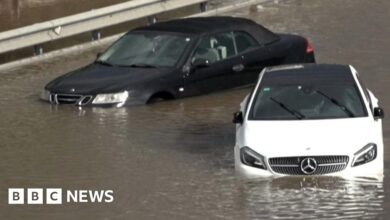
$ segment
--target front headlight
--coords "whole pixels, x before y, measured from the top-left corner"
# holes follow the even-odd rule
[[[248,147],[244,147],[240,149],[240,154],[241,162],[246,165],[262,169],[267,170],[267,168],[265,162],[264,157],[251,149]]]
[[[126,101],[129,95],[128,91],[124,91],[124,92],[117,93],[103,94],[98,94],[94,99],[92,103],[93,104],[124,104]]]
[[[39,96],[41,100],[48,101],[50,100],[50,91],[49,91],[45,89],[41,91],[40,96]]]
[[[360,150],[354,154],[354,158],[352,163],[352,167],[354,167],[365,164],[372,161],[376,158],[377,154],[377,148],[376,144],[372,143],[369,143]]]

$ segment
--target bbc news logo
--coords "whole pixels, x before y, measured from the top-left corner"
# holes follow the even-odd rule
[[[13,205],[32,204],[42,205],[43,204],[54,204],[73,203],[112,203],[114,200],[114,194],[113,190],[68,190],[64,191],[60,188],[48,188],[44,190],[43,188],[27,188],[26,190],[23,188],[8,188],[8,203]]]

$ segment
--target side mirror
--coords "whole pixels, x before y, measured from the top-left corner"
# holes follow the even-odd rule
[[[236,124],[242,124],[243,122],[243,115],[241,111],[239,112],[235,112],[233,115],[233,123]]]
[[[374,110],[373,115],[375,119],[383,119],[385,115],[384,112],[384,110],[383,109],[379,107],[375,107]]]
[[[210,66],[209,61],[209,60],[201,58],[198,58],[193,61],[191,67],[192,65],[192,69],[205,68]]]

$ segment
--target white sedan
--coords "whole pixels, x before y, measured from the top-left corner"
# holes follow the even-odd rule
[[[383,177],[383,149],[382,120],[385,112],[378,106],[378,100],[362,83],[355,69],[351,66],[345,65],[309,64],[306,65],[295,65],[267,68],[263,70],[252,92],[243,101],[239,112],[235,113],[233,121],[236,125],[235,168],[239,173],[249,177],[264,176],[307,175],[331,175],[361,177]]]

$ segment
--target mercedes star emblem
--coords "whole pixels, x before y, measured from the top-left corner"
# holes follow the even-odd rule
[[[306,158],[302,160],[300,165],[301,171],[305,174],[309,175],[313,174],[316,170],[318,165],[317,164],[316,160],[313,158]]]

